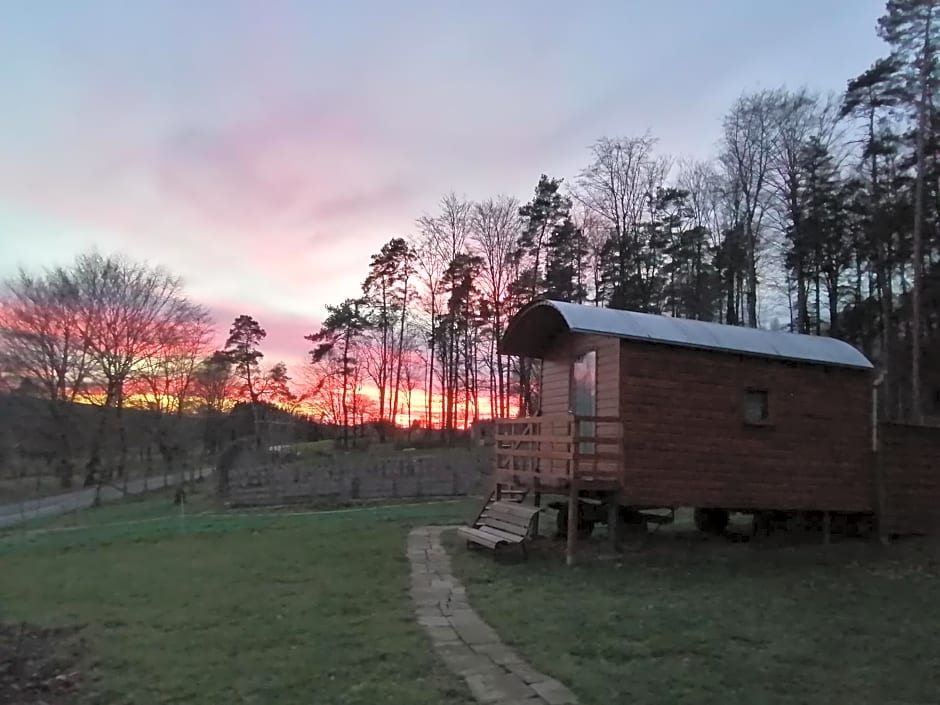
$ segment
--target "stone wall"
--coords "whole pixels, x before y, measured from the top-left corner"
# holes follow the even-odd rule
[[[371,456],[362,452],[282,461],[268,454],[244,453],[232,461],[226,472],[220,474],[220,495],[229,506],[267,506],[355,500],[473,495],[481,492],[491,468],[490,450],[476,447],[419,451],[403,451],[387,456]]]

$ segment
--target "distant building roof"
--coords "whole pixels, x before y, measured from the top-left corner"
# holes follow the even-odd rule
[[[818,364],[866,369],[872,369],[872,363],[853,346],[836,338],[780,332],[562,302],[547,300],[540,300],[531,303],[521,309],[508,324],[500,349],[501,353],[541,358],[554,336],[560,332],[559,323],[570,332],[602,335],[666,345],[720,351],[759,357],[783,359]]]

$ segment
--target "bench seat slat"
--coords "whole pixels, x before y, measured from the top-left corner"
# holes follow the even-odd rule
[[[458,534],[470,541],[484,545],[492,549],[496,547],[502,541],[496,537],[479,530],[466,527],[458,528]]]
[[[530,524],[532,520],[532,516],[524,517],[506,512],[498,508],[493,509],[488,509],[480,516],[494,517],[506,522],[522,526],[526,526]]]
[[[492,527],[483,525],[485,526],[478,527],[477,530],[493,536],[495,538],[508,543],[518,543],[525,539],[525,535],[508,533]]]
[[[481,519],[476,528],[480,528],[488,526],[498,529],[513,535],[525,535],[528,531],[528,524],[522,526],[504,521],[495,517],[486,517]]]
[[[540,508],[523,505],[513,502],[505,502],[499,501],[491,504],[488,508],[495,510],[529,519],[540,511]]]

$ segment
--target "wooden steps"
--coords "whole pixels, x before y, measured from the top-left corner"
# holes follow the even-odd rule
[[[489,506],[495,502],[500,501],[521,504],[527,497],[529,490],[525,488],[511,485],[507,485],[497,482],[485,500],[472,525],[475,526],[486,511]]]

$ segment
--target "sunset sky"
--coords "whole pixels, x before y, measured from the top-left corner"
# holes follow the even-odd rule
[[[667,153],[705,158],[717,140],[721,115],[742,90],[783,84],[837,90],[884,52],[874,28],[883,0],[679,0],[587,2],[287,2],[283,1],[37,2],[0,0],[0,277],[22,264],[30,267],[61,262],[92,245],[164,265],[185,278],[191,294],[214,309],[222,331],[239,312],[253,314],[267,329],[266,361],[301,359],[325,305],[356,293],[371,253],[390,237],[412,233],[414,220],[450,190],[474,199],[506,192],[527,199],[541,172],[571,178],[586,161],[586,147],[600,135],[638,135],[650,128]]]

